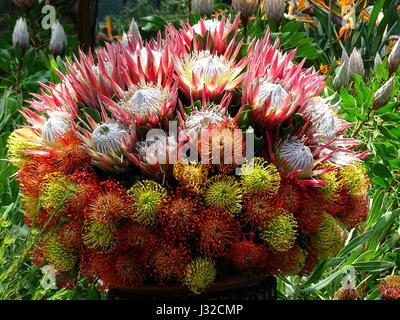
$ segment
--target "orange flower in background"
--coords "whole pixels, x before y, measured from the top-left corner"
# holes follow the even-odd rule
[[[320,64],[320,68],[319,68],[322,73],[326,74],[330,72],[330,66],[328,65]]]

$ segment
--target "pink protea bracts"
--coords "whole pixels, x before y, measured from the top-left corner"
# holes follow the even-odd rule
[[[257,40],[249,57],[248,69],[243,84],[243,104],[249,104],[252,108],[252,114],[254,119],[259,125],[268,127],[280,125],[287,119],[298,109],[304,106],[310,98],[319,94],[322,90],[324,86],[324,78],[316,73],[313,69],[303,69],[304,61],[298,65],[294,64],[292,61],[295,55],[295,51],[285,54],[279,51],[279,43],[277,40],[273,46],[270,43],[269,31],[266,36],[261,40]]]

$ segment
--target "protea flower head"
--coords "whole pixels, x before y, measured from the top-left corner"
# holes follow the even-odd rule
[[[49,146],[57,145],[59,139],[65,135],[68,132],[72,130],[70,120],[69,114],[65,113],[53,113],[45,122],[42,129],[42,138],[45,144]]]
[[[131,150],[135,144],[135,135],[121,123],[108,119],[101,123],[97,123],[88,115],[86,116],[88,123],[87,128],[82,127],[78,134],[82,141],[84,150],[92,157],[93,164],[106,171],[125,171],[130,164],[124,150]]]
[[[132,152],[127,151],[127,156],[141,171],[143,173],[150,176],[159,181],[172,174],[172,165],[176,162],[178,151],[178,144],[176,136],[168,136],[163,132],[146,138],[146,140],[137,142],[136,149]]]
[[[191,10],[201,16],[207,15],[212,13],[214,6],[214,0],[192,0],[191,3]]]
[[[391,73],[394,73],[396,70],[400,65],[400,39],[398,39],[391,52],[388,58],[388,63],[389,69]]]
[[[378,109],[384,106],[390,101],[392,93],[394,82],[394,77],[391,77],[382,87],[377,90],[374,96],[374,109]]]
[[[329,102],[335,97],[326,97],[328,98],[316,97],[312,98],[304,109],[303,113],[306,117],[310,117],[311,121],[311,127],[315,130],[314,134],[317,139],[321,142],[328,141],[336,137],[339,133],[343,133],[350,125],[336,115],[336,110],[337,104],[333,105]]]
[[[287,54],[282,54],[278,49],[279,44],[277,41],[274,46],[270,46],[270,37],[269,33],[261,40],[257,41],[252,52],[243,85],[243,96],[242,103],[252,106],[252,114],[255,121],[263,126],[276,126],[280,124],[288,118],[299,108],[303,107],[309,100],[313,96],[318,95],[323,88],[324,84],[324,78],[316,73],[313,69],[302,69],[303,61],[300,65],[296,65],[291,62],[295,55],[294,51]]]
[[[230,38],[234,38],[238,33],[238,28],[240,21],[240,17],[238,14],[232,22],[229,17],[224,16],[221,18],[215,17],[207,20],[201,19],[199,22],[192,26],[188,23],[186,24],[182,24],[178,34],[174,28],[168,27],[166,37],[173,35],[173,38],[183,43],[186,48],[196,49],[201,49],[207,46],[207,42],[210,42],[215,51],[220,54],[224,54],[229,43]]]
[[[349,76],[351,77],[355,74],[357,74],[363,77],[365,76],[365,70],[362,57],[360,51],[356,48],[354,48],[350,56],[349,61],[348,68]]]
[[[51,38],[49,48],[54,57],[59,55],[66,49],[67,45],[67,38],[63,27],[58,20],[53,24],[52,29]]]
[[[201,97],[204,91],[209,99],[222,95],[225,91],[233,91],[241,82],[244,76],[240,74],[246,65],[246,58],[242,58],[238,63],[235,60],[241,48],[242,42],[236,44],[234,39],[232,39],[223,55],[216,52],[216,49],[210,52],[210,43],[202,50],[195,50],[191,53],[187,52],[181,58],[174,54],[173,59],[175,64],[175,68],[179,81],[179,87],[186,96],[194,101]]]
[[[258,8],[259,0],[232,0],[232,5],[234,9],[237,13],[240,13],[240,16],[243,21],[247,21],[251,15],[253,15],[257,9]]]
[[[26,50],[29,46],[29,38],[30,38],[26,22],[27,21],[23,18],[19,18],[17,21],[13,31],[12,38],[12,42],[14,47],[18,45],[20,46],[22,50]]]
[[[262,7],[267,17],[268,18],[274,20],[275,22],[279,22],[282,18],[284,16],[285,6],[285,0],[264,0]]]

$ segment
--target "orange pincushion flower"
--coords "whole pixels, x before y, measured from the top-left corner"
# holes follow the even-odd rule
[[[90,169],[91,165],[91,160],[90,156],[85,153],[81,146],[81,141],[71,132],[69,132],[59,139],[60,143],[60,147],[57,151],[56,160],[58,171],[64,172],[66,173],[73,172],[77,170],[85,171]]]
[[[302,206],[300,210],[296,213],[295,217],[297,221],[300,230],[306,234],[310,234],[316,232],[321,224],[323,219],[322,214],[326,208],[326,202],[320,194],[315,190],[309,189],[301,195],[304,197]]]
[[[233,218],[230,214],[220,209],[208,209],[203,212],[199,225],[199,240],[198,242],[200,253],[209,256],[223,256],[229,253],[230,247],[240,239],[240,226],[238,221]]]
[[[110,192],[103,194],[99,195],[93,202],[91,206],[87,212],[87,217],[90,219],[95,219],[103,223],[114,223],[126,215],[130,211],[126,209],[129,208],[129,201],[127,197],[123,198],[116,193]]]
[[[233,265],[237,267],[240,271],[250,271],[259,269],[264,267],[267,259],[267,251],[261,246],[251,241],[247,240],[243,240],[243,241],[233,244],[228,256]]]
[[[155,254],[151,259],[151,266],[152,272],[159,281],[160,283],[164,283],[167,281],[175,279],[180,279],[184,278],[186,266],[191,259],[189,252],[186,247],[181,244],[175,246],[170,244],[166,244],[159,248]]]
[[[245,222],[254,225],[259,225],[267,220],[272,218],[279,213],[283,206],[283,202],[281,197],[271,197],[268,192],[258,191],[247,193],[243,196],[244,212],[241,212]]]
[[[82,233],[83,221],[75,220],[71,220],[61,225],[59,230],[57,232],[58,235],[61,243],[64,245],[73,249],[79,249],[83,246]]]
[[[134,222],[130,222],[125,224],[119,229],[118,236],[117,247],[117,251],[131,250],[142,253],[146,253],[146,255],[152,255],[155,249],[155,245],[157,240],[155,236],[151,233],[149,231],[147,227],[138,223]]]

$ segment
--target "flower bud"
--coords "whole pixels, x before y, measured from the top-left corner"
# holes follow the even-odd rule
[[[52,27],[52,32],[51,36],[50,45],[49,47],[51,52],[53,56],[57,56],[63,52],[67,45],[67,39],[63,26],[59,23],[58,19]]]
[[[240,12],[240,16],[243,21],[247,21],[251,15],[253,15],[256,10],[258,6],[258,0],[233,0],[232,3],[233,8],[236,12]]]
[[[348,69],[350,77],[351,77],[355,74],[357,74],[363,77],[365,76],[365,70],[362,57],[359,50],[355,48],[354,47],[353,51],[350,56],[349,61]]]
[[[132,19],[129,28],[128,32],[128,36],[134,36],[135,38],[140,37],[140,31],[136,21],[133,17]]]
[[[284,16],[285,6],[285,0],[265,0],[264,6],[264,10],[267,17],[268,18],[274,20],[275,22],[279,22],[282,18]]]
[[[379,89],[376,92],[374,96],[374,108],[375,110],[380,108],[384,106],[390,101],[392,93],[394,81],[394,77],[392,77]]]
[[[17,21],[13,31],[12,39],[13,45],[14,47],[18,45],[23,49],[21,50],[26,50],[29,46],[29,34],[26,22],[24,18],[19,18]]]
[[[348,67],[349,61],[345,61],[339,68],[337,73],[335,77],[333,82],[333,86],[334,90],[337,90],[344,85],[346,85],[349,81],[349,72]]]
[[[212,13],[214,6],[214,0],[192,0],[191,4],[191,8],[192,12],[194,12],[200,15],[201,16],[207,15],[211,13]]]
[[[380,55],[377,51],[374,61],[374,72],[376,75],[379,65],[382,64],[382,60]]]
[[[395,72],[398,67],[399,67],[400,63],[400,39],[399,39],[394,46],[388,58],[388,62],[389,70],[391,73]]]
[[[13,0],[14,4],[19,7],[21,7],[28,10],[28,9],[32,9],[32,8],[37,1],[38,0]]]

